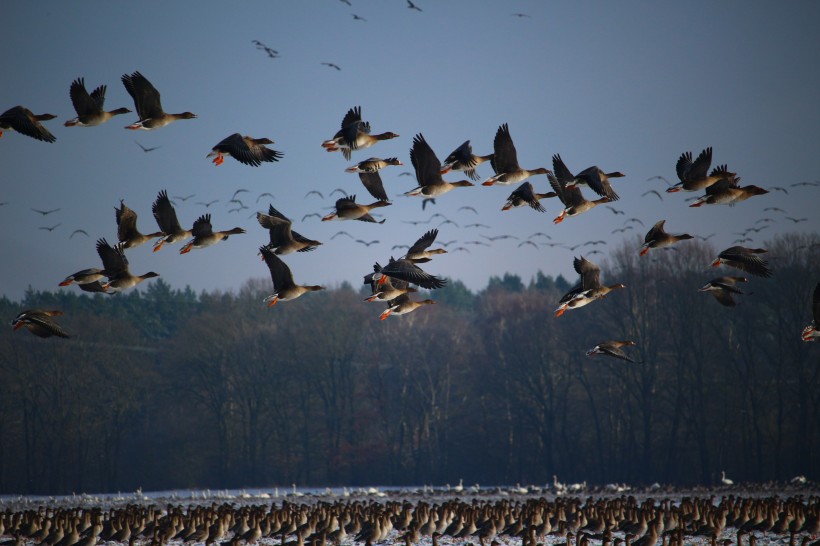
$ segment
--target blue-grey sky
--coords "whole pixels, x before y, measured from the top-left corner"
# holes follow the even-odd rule
[[[344,280],[358,285],[374,263],[402,253],[391,246],[410,243],[443,220],[420,225],[405,224],[441,213],[460,226],[441,225],[439,241],[464,243],[503,234],[519,237],[440,256],[425,267],[430,273],[462,280],[473,290],[484,288],[490,275],[517,273],[527,282],[538,270],[575,279],[571,261],[582,249],[517,246],[531,234],[542,231],[567,246],[603,238],[611,250],[626,239],[636,247],[654,221],[666,219],[668,232],[708,236],[718,250],[727,247],[761,217],[776,220],[745,246],[758,246],[778,232],[820,230],[819,187],[790,185],[815,180],[820,143],[818,3],[722,2],[494,2],[418,0],[422,13],[408,8],[405,0],[296,0],[238,2],[5,2],[2,36],[0,112],[19,104],[59,116],[45,124],[58,139],[53,145],[7,131],[0,140],[0,264],[0,291],[16,300],[28,286],[49,291],[75,270],[100,266],[95,239],[116,240],[114,209],[122,199],[139,214],[138,226],[144,233],[156,230],[150,207],[159,190],[193,199],[177,203],[177,214],[186,228],[203,212],[211,212],[215,230],[242,226],[249,231],[213,247],[179,256],[177,244],[152,254],[150,244],[127,252],[133,273],[156,271],[175,288],[237,290],[250,277],[270,279],[256,251],[268,238],[251,214],[272,202],[259,194],[272,192],[274,206],[294,220],[294,230],[326,243],[313,252],[285,256],[297,282],[335,286]],[[500,210],[514,186],[458,188],[422,211],[420,198],[398,196],[416,186],[408,156],[414,134],[422,133],[441,159],[468,138],[477,154],[491,153],[495,131],[508,122],[523,168],[551,167],[551,156],[558,152],[575,172],[592,165],[627,174],[613,183],[622,200],[612,204],[623,216],[602,207],[554,226],[561,207],[556,199],[544,201],[545,215],[529,209]],[[123,129],[138,118],[132,112],[95,128],[62,127],[74,114],[68,92],[71,81],[83,76],[88,89],[107,84],[106,109],[134,106],[119,77],[139,70],[157,87],[166,112],[193,111],[199,117],[150,132]],[[689,193],[666,194],[662,176],[674,183],[676,158],[686,150],[695,154],[712,145],[714,165],[726,163],[748,184],[785,188],[732,207],[688,208]],[[340,186],[363,202],[373,201],[347,166],[372,156],[400,158],[406,165],[381,171],[393,205],[378,211],[388,220],[382,225],[301,218],[310,213],[326,214],[336,199],[328,194]],[[392,130],[401,136],[355,153],[350,163],[319,145],[337,131],[345,111],[359,104],[374,133]],[[274,139],[283,160],[254,169],[229,158],[217,168],[205,156],[218,141],[235,132]],[[230,213],[232,194],[241,187],[250,190],[238,196],[250,209]],[[613,234],[631,216],[642,220],[646,228]],[[252,44],[255,39],[280,52],[274,60]],[[548,190],[546,176],[531,178],[538,192]],[[368,247],[336,232],[379,243]],[[30,209],[62,209],[44,218]],[[493,172],[487,163],[478,168],[483,180]],[[135,142],[159,149],[144,153]],[[209,209],[195,203],[219,199]],[[463,228],[478,221],[491,228]],[[643,193],[660,190],[664,200]],[[326,197],[304,195],[315,188]],[[91,237],[69,234],[83,228]]]

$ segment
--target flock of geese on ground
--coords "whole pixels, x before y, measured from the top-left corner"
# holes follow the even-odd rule
[[[557,223],[619,198],[609,180],[625,176],[620,172],[606,172],[595,165],[574,174],[557,153],[552,158],[553,170],[542,167],[527,169],[521,167],[508,125],[503,123],[496,132],[492,155],[475,155],[468,140],[441,161],[420,132],[413,138],[410,158],[419,186],[405,194],[433,200],[457,188],[475,185],[470,180],[444,181],[443,174],[459,170],[474,182],[479,180],[476,168],[488,161],[495,173],[482,182],[483,186],[521,184],[510,195],[502,210],[527,206],[544,213],[540,200],[557,197],[565,207],[553,222]],[[213,229],[210,214],[201,215],[189,230],[182,227],[166,191],[162,190],[151,207],[160,231],[149,234],[140,233],[136,225],[137,215],[122,202],[116,213],[119,243],[112,245],[103,237],[96,242],[103,268],[88,268],[68,276],[60,285],[77,284],[85,291],[112,293],[130,289],[144,280],[158,275],[155,271],[136,276],[129,271],[125,250],[155,239],[155,252],[164,245],[188,240],[179,253],[207,247],[246,231],[239,227],[221,231]],[[436,229],[426,232],[398,260],[391,257],[385,266],[376,263],[364,281],[373,288],[368,300],[388,303],[380,318],[409,313],[436,301],[429,299],[419,301],[409,298],[416,286],[430,290],[442,288],[447,281],[423,271],[418,264],[429,262],[434,255],[447,252],[444,248],[430,249],[439,233]],[[291,229],[292,221],[271,205],[267,214],[257,213],[259,224],[270,232],[270,242],[258,249],[269,269],[275,291],[264,300],[270,305],[298,298],[323,286],[297,284],[281,255],[311,251],[323,243],[304,237]],[[666,192],[691,191],[705,192],[690,207],[719,204],[733,205],[769,191],[753,185],[740,186],[740,177],[723,164],[711,170],[712,148],[705,148],[694,160],[691,152],[683,152],[675,165],[679,181]],[[369,204],[356,203],[355,194],[337,199],[334,211],[321,219],[375,222],[370,210],[391,206],[378,171],[392,165],[403,165],[398,159],[372,157],[346,169],[358,173],[364,188],[377,200]],[[173,114],[164,112],[157,89],[139,71],[121,76],[122,83],[133,100],[139,120],[125,127],[132,130],[155,130],[178,120],[197,118],[192,112]],[[357,105],[344,115],[340,129],[321,146],[329,152],[340,151],[346,160],[351,160],[352,153],[400,136],[390,131],[374,134]],[[625,286],[621,283],[602,285],[598,266],[583,256],[574,258],[574,267],[581,279],[560,301],[554,316],[588,305]],[[227,156],[251,167],[280,160],[284,154],[266,147],[274,141],[234,133],[215,145],[208,155],[219,166]],[[131,111],[127,108],[104,110],[106,86],[101,85],[88,94],[82,77],[70,85],[69,95],[78,116],[66,122],[65,126],[94,127]],[[47,143],[57,140],[41,122],[57,117],[51,114],[36,115],[21,105],[0,114],[0,132],[10,129]],[[772,271],[760,256],[766,249],[731,246],[720,253],[712,265],[724,264],[758,277],[771,277]],[[36,309],[22,312],[12,323],[15,329],[24,327],[40,337],[69,337],[53,319],[61,311]],[[699,290],[712,293],[723,306],[735,306],[733,295],[744,294],[737,286],[749,279],[741,276],[723,276],[711,280]],[[694,236],[665,232],[665,220],[659,220],[646,234],[641,256],[653,249],[667,248]],[[636,344],[631,340],[606,341],[589,350],[587,355],[602,354],[634,362],[622,349]],[[803,330],[802,338],[807,342],[820,338],[817,288],[812,301],[814,321]],[[528,178],[545,174],[553,191],[538,193]],[[600,198],[588,201],[581,192],[584,186]]]
[[[528,546],[559,544],[569,546],[654,546],[660,540],[663,546],[703,543],[742,546],[783,541],[787,536],[790,546],[817,546],[820,529],[820,496],[745,496],[728,492],[718,500],[713,496],[684,496],[676,499],[647,497],[639,501],[635,496],[595,497],[580,498],[566,495],[510,498],[462,500],[459,496],[442,497],[436,502],[429,500],[320,500],[313,503],[290,502],[242,505],[231,503],[186,506],[169,504],[163,509],[155,505],[131,504],[118,508],[67,508],[45,507],[0,513],[0,536],[10,536],[0,546],[95,546],[103,543],[164,545],[169,544],[280,544],[284,546],[399,543],[409,546],[430,540],[434,546],[440,543],[494,545],[519,543]]]

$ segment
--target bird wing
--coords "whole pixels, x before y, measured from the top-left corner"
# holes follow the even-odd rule
[[[508,128],[508,124],[504,123],[498,129],[494,141],[494,155],[491,164],[496,174],[500,174],[519,170],[519,166],[517,158],[517,153]]]
[[[274,289],[278,292],[294,285],[292,274],[288,266],[277,256],[269,249],[265,247],[261,247],[260,252],[270,271]]]
[[[420,186],[425,186],[441,182],[441,163],[432,149],[420,133],[413,138],[413,145],[410,151],[411,162],[414,167],[416,174],[416,178]]]
[[[582,258],[575,258],[573,264],[575,269],[581,276],[581,283],[584,290],[600,287],[600,267],[585,258],[581,257]]]
[[[176,215],[175,210],[168,197],[166,190],[161,190],[157,198],[152,205],[152,212],[161,231],[167,234],[176,233],[182,230]]]
[[[127,91],[134,101],[137,113],[140,120],[161,116],[163,111],[158,90],[138,71],[130,75],[124,74],[121,79]]]
[[[119,208],[115,208],[115,213],[118,230],[118,241],[124,241],[129,239],[134,235],[138,233],[136,226],[137,218],[137,214],[122,202]]]
[[[422,251],[430,246],[435,240],[438,234],[438,229],[432,229],[427,232],[414,243],[408,250],[407,254],[411,254]]]
[[[78,78],[72,82],[69,92],[73,107],[78,115],[84,115],[102,111],[102,102],[97,102],[90,96],[85,87],[83,78]],[[102,99],[104,102],[104,86],[102,86]],[[94,92],[96,93],[101,89],[99,88]]]
[[[373,197],[379,200],[389,201],[378,171],[368,172],[359,173],[359,177],[364,186]]]
[[[120,244],[112,247],[104,237],[97,241],[96,248],[99,256],[102,262],[105,275],[110,278],[115,277],[128,270],[128,261]]]
[[[199,217],[194,223],[191,232],[194,237],[200,237],[209,235],[213,233],[210,212]]]

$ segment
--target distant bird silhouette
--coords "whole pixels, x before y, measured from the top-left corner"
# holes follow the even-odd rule
[[[644,224],[640,219],[636,218],[630,218],[625,221],[624,224],[625,225],[631,222],[641,224],[639,225],[644,226]]]
[[[326,62],[322,62],[321,65],[327,66],[335,69],[338,71],[342,70],[341,69],[339,66],[333,63]]]
[[[610,210],[616,215],[623,215],[625,214],[624,211],[616,209],[614,207],[607,205],[606,208]]]
[[[412,0],[407,0],[407,7],[410,9],[412,9],[422,12],[422,9],[412,2]]]
[[[267,46],[258,40],[252,40],[252,43],[257,46],[257,49],[262,50],[271,58],[276,58],[280,57],[279,52]]]
[[[344,197],[348,196],[347,192],[343,189],[341,188],[337,188],[332,191],[331,191],[329,195],[331,196],[338,192],[339,193],[341,193]]]
[[[805,182],[800,182],[791,184],[791,187],[810,186],[820,186],[820,181],[816,181],[812,182],[808,181],[803,181]]]
[[[52,209],[48,210],[43,210],[31,208],[31,210],[36,212],[44,216],[61,210],[61,208]]]
[[[546,237],[546,238],[551,240],[552,238],[551,236],[545,233],[541,232],[537,232],[528,236],[528,238],[532,238],[537,236],[541,236]]]
[[[58,223],[58,224],[48,227],[50,226],[42,226],[37,229],[43,230],[46,230],[50,232],[52,232],[58,227],[61,225],[62,225],[62,223]]]
[[[514,13],[510,15],[513,16],[521,18],[531,18],[531,16],[527,14],[523,13]]]
[[[145,152],[147,153],[155,150],[161,147],[161,146],[146,147],[142,145],[142,144],[135,140],[134,142]]]
[[[701,236],[697,235],[695,237],[700,240],[705,242],[706,241],[712,237],[715,236],[715,233],[713,233],[709,235],[704,237],[705,236]]]
[[[207,208],[216,203],[220,201],[218,200],[211,200],[213,201],[205,202],[196,202],[196,204],[205,206]]]
[[[422,210],[425,210],[428,203],[433,205],[437,204],[435,198],[424,198],[422,201]]]
[[[257,197],[256,202],[257,203],[264,197],[270,197],[271,199],[275,199],[275,196],[269,192],[263,192]]]
[[[778,191],[782,192],[788,195],[788,192],[785,188],[777,186],[773,186],[775,187],[771,187],[771,190]]]
[[[321,218],[321,215],[318,213],[308,213],[303,216],[302,219],[303,223],[307,218],[314,217]]]
[[[319,198],[324,199],[324,197],[322,193],[317,190],[311,190],[307,192],[304,197],[306,198],[311,195],[317,195]]]
[[[352,7],[352,5],[349,0],[339,0],[342,2],[346,4],[347,5]]]
[[[612,230],[611,234],[618,233],[622,233],[628,230],[633,229],[634,229],[634,226],[631,225],[620,228],[618,228],[614,230]]]
[[[343,231],[339,231],[330,238],[330,240],[331,240],[340,235],[345,235],[353,239],[353,236],[348,233],[349,232]]]
[[[765,211],[771,211],[780,212],[785,214],[787,212],[786,211],[780,208],[776,207],[768,207],[763,209]]]
[[[184,202],[191,198],[195,196],[195,194],[191,194],[187,196],[173,196],[174,199],[177,199],[183,202]]]
[[[463,206],[459,207],[458,211],[464,210],[468,210],[473,212],[478,215],[478,212],[474,207],[470,206]]]
[[[519,248],[523,246],[524,245],[530,245],[537,249],[539,245],[534,242],[529,240],[526,240],[521,242],[517,245]]]
[[[489,236],[482,234],[480,236],[488,240],[492,241],[508,239],[519,239],[519,238],[513,235],[506,234],[493,236]]]
[[[647,178],[647,181],[655,180],[657,179],[661,180],[667,184],[667,186],[671,186],[672,185],[665,177],[658,175],[655,176]]]
[[[485,224],[479,223],[473,223],[463,226],[466,228],[470,228],[474,227],[481,228],[485,228],[489,229],[491,227],[490,226]]]
[[[789,220],[790,220],[795,223],[798,223],[809,220],[807,219],[809,218],[802,218],[784,217]]]
[[[355,241],[356,243],[360,243],[367,247],[368,247],[374,244],[377,244],[381,241],[377,240],[369,241],[365,241],[360,239],[356,239]]]
[[[357,15],[358,14],[352,14],[352,16],[354,20],[358,20],[366,22],[367,20],[362,17]]]
[[[89,235],[85,230],[81,229],[77,229],[73,231],[69,238],[73,238],[74,235],[80,233],[85,235],[88,237]]]
[[[647,195],[649,194],[653,194],[657,196],[662,202],[663,200],[663,199],[661,195],[658,191],[654,190],[647,190],[649,191],[645,192],[641,195],[642,197]]]

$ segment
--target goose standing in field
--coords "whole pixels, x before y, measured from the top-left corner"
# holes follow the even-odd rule
[[[257,220],[262,227],[268,229],[270,234],[270,243],[264,246],[278,255],[285,255],[294,252],[306,252],[311,251],[323,243],[317,241],[308,239],[296,232],[292,230],[292,221],[285,216],[271,205],[269,206],[268,214],[257,212]]]
[[[559,154],[555,154],[552,159],[553,163],[553,172],[558,179],[565,181],[565,186],[569,188],[584,185],[588,187],[598,195],[604,197],[608,197],[610,201],[617,201],[619,197],[610,184],[609,178],[621,177],[625,176],[623,173],[617,172],[606,173],[597,166],[593,166],[586,169],[575,175],[572,174],[563,161]]]
[[[167,194],[167,190],[161,190],[158,194],[157,198],[152,205],[152,212],[160,230],[166,235],[154,243],[153,251],[155,252],[161,249],[164,244],[170,244],[184,240],[191,237],[191,230],[184,230],[179,223],[175,210]]]
[[[336,211],[323,217],[321,221],[329,221],[334,219],[345,220],[356,220],[374,223],[384,223],[385,219],[377,221],[368,213],[373,209],[392,205],[388,201],[382,200],[367,205],[357,204],[355,201],[356,196],[352,195],[338,199],[335,204]]]
[[[715,267],[724,264],[739,269],[753,275],[767,278],[772,276],[772,271],[768,268],[768,263],[756,255],[768,252],[764,249],[759,249],[747,248],[739,246],[734,246],[724,250],[719,254],[717,259],[711,265]]]
[[[410,151],[411,162],[415,170],[418,187],[404,194],[410,196],[421,196],[432,198],[442,195],[458,187],[474,186],[471,182],[464,180],[449,182],[444,181],[441,174],[441,163],[436,155],[421,133],[414,137],[412,147]]]
[[[731,294],[745,294],[740,290],[734,286],[739,282],[749,282],[746,277],[723,276],[711,280],[698,291],[711,293],[720,304],[729,307],[733,307],[737,305]]]
[[[634,363],[637,362],[625,354],[622,348],[626,346],[636,346],[635,342],[630,340],[620,341],[611,340],[600,343],[585,353],[588,357],[596,354],[600,354],[617,358]]]
[[[509,131],[508,124],[504,123],[498,129],[494,141],[494,152],[491,162],[495,174],[484,181],[481,185],[491,186],[497,183],[505,185],[513,184],[523,181],[531,176],[542,174],[547,174],[551,171],[542,167],[531,170],[521,168],[518,162],[516,149],[513,142]]]
[[[588,211],[598,205],[609,201],[609,197],[602,197],[596,200],[590,201],[584,198],[579,187],[575,186],[571,187],[566,187],[566,181],[559,179],[551,173],[548,173],[548,178],[551,185],[558,197],[565,207],[558,217],[552,221],[556,224],[561,223],[566,216],[575,216]]]
[[[135,130],[151,130],[163,127],[177,120],[184,119],[192,119],[198,117],[189,111],[177,114],[170,114],[163,111],[160,99],[160,94],[154,86],[138,71],[131,74],[122,75],[121,80],[127,91],[134,101],[139,120],[125,128]]]
[[[688,234],[673,235],[665,232],[664,228],[665,220],[660,220],[646,234],[642,250],[640,252],[640,257],[648,253],[650,248],[663,248],[668,247],[680,241],[694,238]]]
[[[30,309],[19,313],[11,322],[14,331],[21,328],[25,328],[34,335],[45,338],[55,336],[65,338],[71,337],[51,317],[63,315],[63,311],[55,310]]]
[[[801,337],[803,341],[816,341],[820,336],[820,282],[815,287],[812,298],[812,314],[813,318],[812,322],[803,329]]]
[[[388,140],[400,136],[392,132],[385,132],[380,134],[372,135],[369,122],[362,121],[361,114],[361,107],[357,106],[350,109],[343,118],[340,130],[335,134],[333,138],[323,142],[322,145],[328,152],[341,151],[346,160],[350,160],[353,151],[370,147],[376,143],[383,140]]]
[[[579,258],[575,257],[573,263],[574,268],[581,278],[579,283],[562,297],[555,312],[555,318],[560,317],[566,310],[582,307],[598,299],[605,297],[612,291],[616,289],[625,288],[625,284],[602,285],[600,279],[600,267],[583,257]]]
[[[213,231],[211,221],[211,215],[208,213],[199,217],[194,223],[191,232],[194,238],[180,249],[180,254],[184,254],[195,248],[205,248],[213,245],[221,241],[228,239],[230,235],[243,234],[247,232],[242,228],[236,227],[229,230],[219,231]]]
[[[472,147],[469,140],[467,140],[446,157],[442,165],[441,174],[445,174],[451,170],[462,171],[472,180],[477,181],[481,178],[476,172],[476,167],[484,162],[492,160],[493,154],[481,156],[472,153]]]
[[[283,153],[266,147],[267,144],[274,144],[274,141],[268,138],[255,138],[248,136],[243,136],[239,133],[234,133],[221,141],[213,147],[211,152],[207,154],[206,158],[214,157],[213,162],[216,166],[221,165],[224,161],[224,156],[229,156],[246,165],[258,167],[264,162],[276,162],[283,157]]]
[[[422,306],[436,303],[433,299],[428,299],[417,301],[412,301],[407,294],[403,294],[388,303],[388,308],[380,314],[380,320],[384,320],[391,315],[401,315],[409,313],[416,310]]]
[[[734,176],[735,174],[727,171],[724,166],[718,167],[709,174],[709,170],[712,160],[712,148],[708,147],[702,151],[694,161],[692,159],[692,153],[687,151],[681,154],[676,164],[676,172],[680,181],[671,187],[667,188],[667,193],[674,193],[682,190],[687,191],[696,191],[703,190],[726,176]]]
[[[271,250],[263,246],[259,250],[270,271],[272,280],[274,287],[274,293],[266,297],[263,301],[267,303],[269,307],[274,305],[279,301],[290,301],[295,299],[310,291],[324,290],[324,287],[316,285],[299,285],[295,284],[292,274],[288,266]]]
[[[119,243],[114,246],[108,245],[106,239],[102,238],[97,241],[96,249],[102,262],[105,273],[109,280],[101,286],[107,292],[121,292],[136,285],[149,278],[153,278],[159,276],[156,272],[149,272],[142,275],[134,275],[130,272],[128,267],[129,263],[124,253],[124,243]]]
[[[540,203],[540,199],[556,197],[558,195],[556,192],[536,193],[531,183],[527,181],[521,184],[517,189],[512,192],[508,198],[506,203],[501,210],[504,211],[517,207],[528,206],[539,212],[547,212]]]
[[[99,86],[89,94],[85,87],[84,78],[78,78],[71,83],[69,92],[72,104],[77,114],[77,117],[65,122],[66,127],[76,126],[83,127],[88,127],[97,126],[108,121],[115,116],[132,112],[131,110],[123,107],[110,111],[104,111],[105,94],[107,89],[106,85]]]
[[[750,185],[742,187],[739,186],[740,177],[729,174],[709,186],[705,190],[706,194],[688,206],[693,207],[699,207],[705,204],[710,205],[716,204],[733,205],[754,196],[767,194],[769,191],[754,185]]]
[[[12,130],[35,139],[52,143],[57,139],[39,122],[50,120],[58,117],[51,114],[34,114],[28,109],[22,106],[16,106],[0,114],[0,137],[2,137],[4,131]]]
[[[131,209],[124,204],[124,200],[121,200],[120,207],[115,209],[115,215],[118,228],[118,241],[124,244],[124,248],[135,248],[153,239],[165,236],[164,232],[160,231],[148,234],[142,234],[137,228],[137,214]]]

